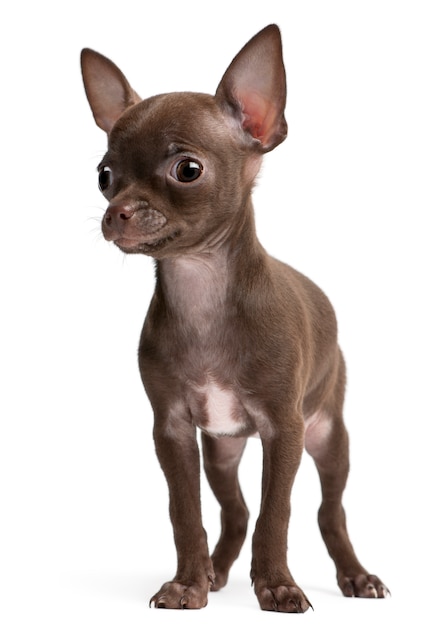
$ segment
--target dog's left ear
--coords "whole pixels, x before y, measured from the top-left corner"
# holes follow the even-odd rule
[[[273,24],[263,29],[249,41],[234,59],[224,75],[219,85],[215,96],[219,105],[245,133],[246,137],[248,132],[251,143],[255,139],[255,144],[261,152],[267,152],[271,150],[285,139],[287,134],[287,125],[284,115],[284,111],[286,99],[286,80],[282,54],[281,34],[278,27]]]
[[[121,71],[110,59],[91,49],[86,48],[81,51],[81,66],[85,91],[97,125],[103,130],[109,133],[114,124],[127,108],[142,100],[132,88]]]

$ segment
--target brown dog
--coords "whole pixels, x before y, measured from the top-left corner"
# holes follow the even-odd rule
[[[327,548],[336,566],[338,583],[345,596],[385,598],[388,588],[359,563],[348,537],[341,500],[348,473],[348,436],[342,418],[345,384],[345,365],[338,345],[335,315],[326,295],[307,278],[267,254],[256,237],[251,192],[263,155],[283,141],[288,131],[284,116],[286,85],[279,29],[272,24],[255,36],[234,59],[220,83],[215,96],[192,93],[171,93],[142,100],[133,90],[122,73],[110,60],[89,49],[82,51],[82,68],[86,93],[97,124],[108,133],[108,150],[99,166],[99,186],[109,202],[102,224],[103,235],[126,253],[143,253],[156,259],[157,279],[154,296],[142,331],[139,353],[141,376],[154,411],[154,435],[157,454],[169,485],[170,509],[178,558],[177,573],[151,599],[157,608],[199,608],[206,605],[209,589],[217,590],[226,584],[230,567],[238,555],[246,535],[248,514],[236,475],[247,437],[259,434],[263,448],[263,475],[261,508],[254,533],[251,575],[261,609],[303,613],[311,604],[294,581],[285,561],[291,490],[304,445],[314,459],[320,475],[323,499],[319,512],[319,525]],[[195,428],[202,429],[204,466],[211,486],[221,506],[222,534],[211,557],[201,519],[199,454]]]

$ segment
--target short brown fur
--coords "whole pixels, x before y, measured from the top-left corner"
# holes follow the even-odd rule
[[[200,608],[206,605],[209,589],[218,590],[226,584],[230,567],[238,555],[246,535],[248,514],[238,481],[238,466],[248,436],[259,434],[263,449],[262,505],[254,533],[251,576],[261,609],[303,613],[311,603],[292,578],[286,559],[291,490],[304,445],[314,459],[320,476],[323,498],[319,513],[320,530],[336,566],[338,583],[344,595],[381,598],[389,593],[383,583],[360,565],[348,537],[341,500],[348,472],[348,437],[343,421],[345,366],[337,341],[337,327],[334,312],[325,294],[306,277],[267,254],[256,237],[251,191],[263,154],[282,142],[288,132],[284,114],[286,87],[279,29],[273,24],[256,35],[232,61],[214,96],[190,93],[166,94],[142,101],[113,62],[87,48],[81,53],[85,88],[97,124],[108,133],[108,150],[99,167],[101,187],[109,203],[102,225],[104,236],[126,253],[144,253],[156,259],[157,277],[154,295],[143,328],[139,351],[140,373],[154,412],[154,437],[157,454],[169,485],[171,515],[178,558],[177,574],[152,597],[153,606],[168,608]],[[199,454],[195,428],[202,429],[204,467],[211,486],[221,506],[222,533],[211,557],[201,519]]]

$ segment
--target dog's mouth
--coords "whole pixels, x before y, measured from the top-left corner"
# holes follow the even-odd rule
[[[155,255],[155,253],[162,249],[169,243],[175,240],[180,235],[180,231],[175,231],[164,237],[149,241],[142,242],[139,240],[134,240],[130,238],[122,237],[118,238],[114,242],[125,254],[140,254]]]

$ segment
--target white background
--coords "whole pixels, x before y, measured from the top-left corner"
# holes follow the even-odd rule
[[[249,38],[271,21],[282,29],[288,84],[288,140],[266,158],[255,196],[259,237],[268,250],[313,278],[335,303],[349,375],[346,416],[352,447],[352,469],[345,499],[349,528],[361,561],[388,584],[394,596],[385,601],[343,599],[335,584],[333,567],[315,525],[320,489],[311,459],[304,457],[294,490],[289,556],[292,572],[316,608],[302,617],[282,616],[278,619],[323,624],[377,624],[398,616],[406,623],[422,623],[425,548],[424,480],[425,226],[425,76],[426,52],[422,3],[411,0],[190,2],[92,1],[72,3],[19,1],[2,5],[0,21],[1,71],[1,253],[0,622],[8,626],[41,622],[46,625],[193,623],[254,618],[261,624],[275,618],[259,611],[249,580],[250,544],[249,539],[224,591],[212,596],[202,613],[148,610],[148,598],[174,573],[175,563],[165,483],[153,451],[151,410],[140,383],[136,360],[138,336],[153,287],[153,261],[143,257],[126,258],[100,236],[100,219],[106,204],[97,189],[96,166],[107,144],[104,134],[95,126],[83,90],[79,67],[80,48],[90,46],[113,58],[142,97],[173,90],[214,91],[229,62]],[[243,489],[251,511],[251,533],[259,504],[260,444],[251,440],[241,470]],[[218,509],[203,481],[205,524],[212,545],[218,536]]]

